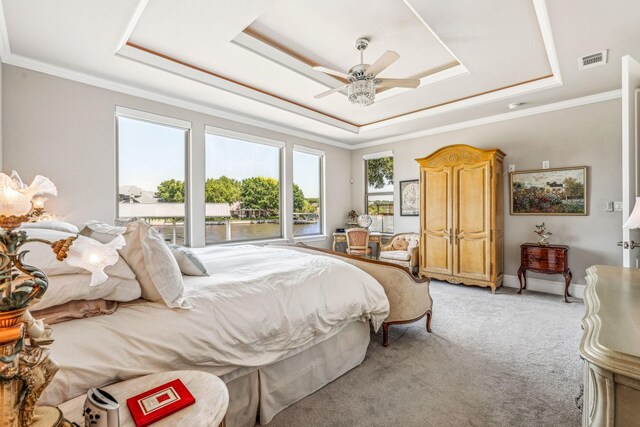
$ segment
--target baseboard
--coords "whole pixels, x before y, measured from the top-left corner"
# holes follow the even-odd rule
[[[532,291],[541,292],[559,295],[564,295],[565,282],[545,280],[534,278],[527,278],[527,289]],[[579,284],[571,284],[569,290],[570,293],[573,297],[583,299],[585,287],[585,285]],[[504,275],[503,286],[511,288],[520,288],[518,277],[514,275]]]

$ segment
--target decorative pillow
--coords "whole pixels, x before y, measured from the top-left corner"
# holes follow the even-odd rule
[[[48,277],[49,287],[41,299],[30,307],[31,310],[40,310],[64,304],[70,301],[104,299],[123,302],[130,301],[140,298],[141,294],[141,287],[137,280],[133,279],[125,279],[114,277],[110,277],[104,282],[95,286],[90,286],[91,278],[91,274],[68,274]]]
[[[401,238],[396,238],[393,243],[392,246],[394,250],[406,250],[409,244],[405,238],[403,237]]]
[[[125,247],[119,251],[121,256],[133,270],[142,288],[142,297],[150,301],[164,301],[167,306],[171,307],[190,308],[191,306],[183,297],[183,284],[181,271],[176,260],[166,244],[155,230],[148,224],[141,219],[128,224],[124,237],[127,243]]]
[[[182,246],[171,244],[167,244],[170,250],[177,262],[181,272],[186,275],[195,276],[208,276],[206,268],[195,252],[194,252],[188,248]]]
[[[87,300],[71,301],[61,305],[55,306],[40,310],[31,311],[32,316],[38,320],[44,320],[45,323],[50,325],[76,319],[92,317],[111,314],[116,311],[119,302],[99,299],[97,300]]]
[[[45,229],[58,231],[70,233],[74,234],[78,234],[79,232],[78,228],[73,224],[61,221],[41,221],[39,222],[29,222],[21,224],[19,228],[24,230],[31,229]]]
[[[65,261],[58,261],[51,247],[45,244],[37,242],[31,242],[23,245],[20,249],[29,251],[24,257],[24,262],[28,265],[34,266],[40,269],[49,276],[73,274],[86,274],[88,271],[78,267],[71,266]],[[28,229],[24,230],[27,234],[28,238],[44,239],[50,241],[56,241],[77,235],[76,234],[46,229]],[[118,261],[113,265],[106,267],[104,271],[109,276],[127,279],[135,279],[135,275],[131,269],[122,259],[118,259]],[[89,238],[82,236],[77,237],[78,240]]]
[[[94,220],[87,223],[80,232],[80,235],[91,238],[105,244],[110,242],[119,235],[123,235],[127,227],[113,226],[106,223]]]

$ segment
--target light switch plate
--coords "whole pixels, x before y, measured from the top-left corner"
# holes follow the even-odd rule
[[[609,212],[613,212],[614,210],[614,203],[613,201],[609,201],[608,203],[607,201],[607,206],[606,211]]]
[[[622,202],[614,202],[614,211],[622,211]]]
[[[550,165],[550,163],[547,159],[547,161],[542,161],[542,169],[549,169]]]

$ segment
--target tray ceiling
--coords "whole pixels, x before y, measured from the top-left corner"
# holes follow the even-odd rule
[[[553,76],[533,2],[526,1],[509,2],[496,9],[487,4],[460,9],[447,6],[446,2],[413,2],[409,0],[327,0],[320,2],[294,2],[278,0],[262,4],[260,10],[250,22],[245,13],[224,16],[225,26],[221,29],[216,24],[221,17],[216,12],[217,4],[210,4],[208,8],[185,8],[183,3],[166,0],[157,0],[147,5],[120,54],[258,100],[359,134],[368,125],[390,125],[403,118],[464,99],[548,78]],[[346,71],[360,61],[353,42],[359,37],[368,37],[370,45],[365,52],[365,63],[371,63],[387,50],[395,50],[401,58],[381,73],[379,77],[422,78],[422,85],[416,89],[390,89],[379,95],[373,105],[364,108],[349,103],[343,93],[337,93],[323,99],[315,99],[314,95],[344,83],[338,79],[327,76],[312,69],[315,64]],[[447,22],[442,32],[458,34],[451,41],[453,48],[446,45],[431,27],[439,22]],[[485,18],[478,23],[479,12]]]
[[[639,2],[631,0],[605,4],[596,0],[441,1],[435,0],[326,0],[315,2],[282,0],[220,1],[199,0],[167,1],[60,0],[52,3],[35,0],[0,0],[6,26],[0,26],[0,54],[4,62],[168,102],[226,117],[324,141],[352,145],[397,139],[428,129],[504,113],[507,102],[526,102],[525,108],[593,94],[619,88],[620,58],[625,54],[639,57],[637,17],[640,13]],[[341,80],[312,69],[316,64],[345,71],[360,61],[353,42],[360,36],[371,40],[364,61],[369,64],[387,50],[399,52],[400,58],[379,76],[422,79],[419,89],[390,89],[378,93],[374,104],[365,108],[350,104],[342,92],[317,100],[314,95],[341,84]],[[577,57],[609,48],[609,65],[578,73]]]

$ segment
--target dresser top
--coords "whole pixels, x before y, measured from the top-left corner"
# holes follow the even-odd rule
[[[617,373],[632,377],[640,380],[640,270],[613,266],[605,266],[600,265],[591,267],[587,271],[587,286],[584,299],[586,313],[582,322],[584,331],[580,346],[580,352],[589,362]]]
[[[568,250],[569,248],[568,246],[564,245],[556,245],[552,244],[546,245],[540,245],[537,243],[525,243],[520,246],[522,247],[530,247],[543,248],[564,249]]]

